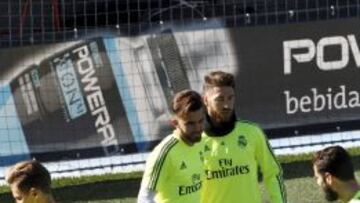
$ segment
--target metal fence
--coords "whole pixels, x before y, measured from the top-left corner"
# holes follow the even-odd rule
[[[100,33],[104,36],[108,32],[113,37],[134,37],[152,34],[151,32],[166,25],[186,26],[191,22],[203,25],[215,27],[219,25],[208,23],[221,18],[224,28],[255,27],[265,27],[271,25],[285,25],[332,20],[354,18],[358,18],[360,14],[360,0],[222,0],[50,0],[0,0],[0,57],[6,58],[9,49],[12,54],[30,53],[35,46],[29,45],[50,45],[56,47],[55,43],[62,42],[69,43],[83,39],[92,38]],[[120,170],[120,171],[141,169],[147,154],[132,154],[118,156],[84,159],[80,155],[77,159],[72,157],[74,161],[66,160],[65,154],[62,162],[49,163],[48,166],[53,173],[87,174],[83,171],[99,173]],[[341,143],[346,146],[359,146],[359,131],[344,132],[337,124],[333,124],[334,132],[316,135],[309,134],[301,138],[299,130],[293,129],[294,137],[288,137],[270,140],[277,154],[296,153],[315,150],[322,146],[337,143]],[[6,127],[2,128],[0,123],[0,156],[8,156],[24,152],[23,145],[17,145],[25,141],[14,138],[12,131],[19,128]],[[0,91],[0,107],[5,104],[3,100],[9,92]],[[2,71],[8,68],[4,62],[0,62],[0,78],[3,78]],[[48,57],[49,53],[45,53],[47,49],[43,49],[34,50],[38,54],[44,52],[44,56]],[[10,118],[9,114],[0,116],[0,121],[5,121]],[[188,45],[184,43],[179,45],[180,52],[185,50]],[[212,40],[210,44],[216,44],[225,39],[221,38]],[[18,52],[16,48],[26,47],[25,52]],[[5,84],[5,80],[0,79],[0,87]],[[0,167],[0,177],[6,168]],[[137,62],[131,61],[128,65],[131,66]],[[221,56],[228,56],[224,53],[217,53]],[[24,69],[30,64],[22,64]],[[162,40],[159,37],[153,40]],[[107,169],[99,172],[98,169]],[[208,70],[204,67],[201,71]],[[201,82],[195,81],[196,85]],[[19,160],[24,159],[22,155]],[[134,83],[133,87],[139,84]],[[13,60],[17,61],[16,56]]]

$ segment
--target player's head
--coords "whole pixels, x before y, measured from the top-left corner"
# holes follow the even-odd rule
[[[355,180],[354,169],[350,156],[345,149],[340,146],[331,146],[317,152],[314,156],[313,161],[313,165],[314,175],[317,183],[323,190],[325,194],[325,198],[330,201],[338,200],[344,184],[346,182]]]
[[[204,101],[208,113],[211,118],[218,123],[222,123],[231,120],[234,113],[235,91],[235,84],[234,77],[232,74],[221,71],[213,71],[204,77],[203,93]]]
[[[23,161],[25,162],[20,162],[11,167],[7,172],[5,178],[9,185],[10,185],[11,191],[17,203],[47,203],[52,202],[53,199],[51,193],[51,178],[49,173],[47,169],[37,161]]]
[[[187,144],[192,144],[201,140],[201,134],[203,130],[204,124],[204,117],[203,104],[201,96],[197,92],[190,90],[184,90],[177,93],[174,97],[172,103],[172,110],[174,115],[172,120],[172,124],[180,131],[182,138]]]

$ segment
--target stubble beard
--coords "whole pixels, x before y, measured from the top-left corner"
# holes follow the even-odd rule
[[[325,195],[325,199],[328,201],[333,201],[338,200],[339,195],[338,194],[338,193],[328,186],[327,185],[323,187],[324,195]]]

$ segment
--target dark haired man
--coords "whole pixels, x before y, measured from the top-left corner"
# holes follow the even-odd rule
[[[237,121],[235,114],[235,82],[232,74],[220,71],[214,71],[205,76],[203,91],[203,98],[207,111],[207,125],[203,134],[204,152],[204,166],[206,175],[202,192],[202,203],[261,203],[262,199],[258,181],[258,169],[260,168],[263,175],[263,179],[272,203],[282,203],[286,202],[286,198],[285,191],[282,180],[282,171],[280,166],[275,157],[264,133],[256,124],[246,121]]]
[[[340,200],[345,203],[360,203],[360,187],[356,180],[354,172],[354,168],[350,156],[345,149],[340,146],[331,146],[317,152],[313,159],[313,166],[314,174],[317,184],[323,189],[325,196],[326,200],[331,201]]]
[[[17,203],[54,203],[55,201],[52,195],[51,188],[51,179],[50,174],[46,168],[37,161],[23,161],[25,162],[20,162],[11,167],[7,172],[5,178],[10,186],[13,196]]]
[[[161,143],[157,145],[149,157],[147,161],[138,197],[138,203],[147,203],[152,202],[165,203],[185,203],[183,202],[193,203],[200,202],[200,192],[202,185],[203,168],[202,155],[201,151],[203,148],[199,143],[201,139],[201,134],[203,130],[204,113],[202,99],[200,95],[194,91],[190,90],[183,90],[175,95],[172,102],[173,117],[171,121],[172,125],[176,128],[172,134],[163,139]]]

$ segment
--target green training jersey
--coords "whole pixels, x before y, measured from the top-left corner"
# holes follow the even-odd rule
[[[147,188],[156,192],[155,200],[159,203],[182,203],[186,202],[191,203],[195,203],[200,202],[200,190],[202,186],[203,172],[203,162],[201,149],[203,149],[201,142],[190,146],[180,139],[180,136],[176,130],[172,135],[167,136],[160,144],[156,146],[152,153],[149,156],[147,160],[146,167],[143,177],[142,184],[146,184]]]
[[[274,155],[264,134],[260,128],[255,124],[243,121],[244,122],[237,121],[232,131],[225,136],[211,137],[205,132],[203,134],[204,151],[203,149],[204,159],[205,176],[202,193],[202,203],[261,203],[262,199],[258,181],[258,167],[262,172],[264,181],[272,203],[282,203],[286,202],[286,198],[282,178],[282,170]]]
[[[360,203],[360,189],[355,195],[349,202],[350,203]]]

